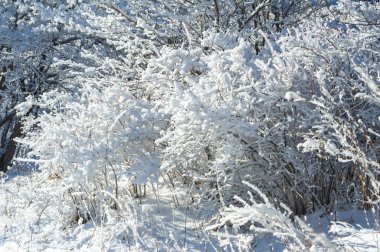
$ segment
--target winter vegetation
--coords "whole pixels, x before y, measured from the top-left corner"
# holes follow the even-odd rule
[[[343,251],[380,251],[379,219],[380,179],[380,2],[373,0],[129,0],[88,1],[84,0],[0,0],[0,250],[9,251]]]

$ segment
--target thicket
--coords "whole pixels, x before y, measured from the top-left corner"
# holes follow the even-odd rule
[[[346,205],[369,209],[377,207],[379,199],[379,172],[380,102],[379,63],[380,7],[377,2],[342,0],[335,3],[311,1],[261,0],[255,1],[138,1],[3,1],[0,7],[1,99],[1,128],[2,168],[4,172],[12,158],[17,162],[38,164],[40,186],[46,189],[58,187],[50,196],[62,205],[62,219],[99,222],[116,221],[123,224],[119,229],[133,234],[135,244],[150,247],[139,238],[144,227],[135,224],[132,220],[142,218],[137,199],[155,194],[159,187],[172,188],[174,204],[196,205],[209,216],[212,230],[231,225],[247,232],[269,232],[291,240],[297,249],[305,249],[311,241],[330,246],[326,239],[314,235],[297,217],[322,209],[328,213]]]

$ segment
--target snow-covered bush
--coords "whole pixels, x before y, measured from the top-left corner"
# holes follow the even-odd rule
[[[241,206],[237,206],[231,205],[225,208],[221,213],[221,217],[218,223],[207,228],[212,229],[231,226],[235,233],[239,233],[240,231],[247,232],[247,227],[254,239],[259,239],[261,234],[265,233],[269,233],[283,241],[291,251],[303,251],[307,250],[312,251],[323,248],[327,251],[337,251],[334,245],[322,234],[316,234],[312,228],[311,228],[299,218],[295,216],[295,222],[291,221],[290,217],[292,213],[288,207],[280,203],[276,208],[265,195],[255,186],[247,182],[243,181],[250,189],[248,192],[249,197],[249,201],[244,200],[238,196],[234,196]],[[248,244],[243,250],[250,250],[254,244]]]
[[[372,29],[370,18],[376,19],[376,5],[346,1],[314,14],[313,18],[302,22],[299,26],[290,29],[275,41],[268,40],[267,47],[256,56],[252,45],[235,34],[205,33],[201,43],[204,48],[163,48],[158,59],[152,59],[142,77],[148,82],[147,93],[157,111],[170,117],[169,125],[157,142],[164,146],[161,169],[170,172],[179,172],[184,181],[211,188],[207,193],[216,198],[222,205],[245,188],[240,181],[246,180],[257,186],[272,199],[278,199],[290,207],[295,214],[305,213],[326,206],[329,212],[337,205],[356,200],[367,194],[365,176],[376,178],[376,171],[365,168],[369,163],[376,168],[374,157],[376,148],[370,148],[367,138],[369,134],[362,126],[372,130],[373,139],[371,145],[375,146],[377,113],[372,106],[367,105],[369,97],[376,101],[377,56],[375,47],[377,28]],[[342,156],[350,154],[357,161],[351,162]],[[348,134],[352,125],[361,132]],[[358,158],[364,162],[364,169],[357,166]],[[365,63],[366,71],[357,62]],[[302,153],[302,151],[318,150],[312,153]],[[378,183],[373,178],[371,183]],[[377,190],[375,184],[372,189]]]
[[[309,105],[309,114],[304,119],[308,124],[304,136],[306,142],[300,143],[299,148],[306,152],[315,152],[320,159],[320,169],[326,171],[331,178],[329,186],[335,200],[363,200],[367,203],[376,202],[379,194],[378,176],[379,172],[378,158],[379,134],[379,86],[379,49],[378,44],[379,26],[373,22],[380,17],[377,3],[361,3],[353,1],[339,1],[338,5],[323,11],[323,18],[316,18],[304,22],[303,26],[289,31],[289,37],[280,42],[288,49],[287,58],[296,65],[299,72],[295,73],[297,86]],[[304,79],[299,78],[300,74]]]
[[[84,73],[88,74],[97,69],[106,61],[111,61],[116,58],[121,62],[120,58],[124,48],[128,47],[129,53],[126,57],[134,53],[141,55],[140,50],[144,47],[144,43],[137,44],[134,39],[129,39],[129,44],[123,43],[124,47],[120,48],[120,44],[126,39],[113,36],[117,27],[121,26],[120,22],[102,7],[104,5],[97,3],[85,3],[81,1],[6,1],[0,3],[0,86],[1,92],[0,121],[1,146],[0,159],[0,170],[6,171],[13,157],[17,152],[17,147],[13,139],[22,136],[22,118],[16,116],[15,106],[24,101],[27,96],[37,97],[54,89],[69,92],[79,85],[75,79]],[[124,74],[125,79],[136,75],[136,69],[141,62],[129,60],[130,66]],[[37,109],[33,106],[27,114],[36,114]],[[119,64],[113,64],[116,69]]]
[[[18,106],[20,113],[25,110],[25,106],[36,106],[40,108],[39,115],[35,117],[31,116],[24,122],[27,135],[20,142],[30,148],[29,156],[38,163],[44,179],[56,179],[73,195],[83,195],[87,200],[94,199],[95,205],[99,193],[110,193],[114,199],[110,200],[114,205],[121,194],[128,195],[126,191],[132,183],[143,184],[151,180],[155,181],[160,163],[158,158],[159,150],[155,145],[155,140],[159,136],[160,124],[160,118],[151,110],[151,106],[145,101],[134,98],[126,86],[114,83],[110,86],[106,83],[101,83],[101,89],[97,86],[84,85],[77,94],[65,94],[56,90],[45,94],[38,99]],[[32,161],[29,159],[18,159],[22,161]]]
[[[153,249],[155,245],[145,246],[141,235],[160,229],[144,213],[132,196],[142,196],[136,187],[147,184],[160,209],[158,187],[174,189],[174,206],[186,205],[186,212],[193,206],[209,216],[221,216],[221,220],[212,227],[232,227],[248,234],[247,225],[255,232],[270,232],[300,251],[326,243],[296,217],[322,208],[328,212],[340,206],[360,202],[378,204],[379,186],[378,180],[379,110],[379,3],[344,0],[312,13],[320,5],[315,1],[201,1],[197,3],[186,1],[141,1],[87,2],[57,1],[20,5],[18,9],[6,9],[7,17],[31,10],[34,18],[20,21],[16,37],[0,35],[12,39],[13,48],[4,47],[5,56],[0,82],[4,99],[1,109],[2,144],[17,137],[26,154],[17,161],[38,163],[39,173],[33,175],[32,183],[38,183],[38,192],[33,192],[31,207],[41,216],[45,209],[58,205],[62,210],[57,221],[65,228],[91,222],[96,227],[122,223],[113,231],[111,240],[133,235],[135,245],[143,249]],[[41,52],[19,38],[32,39],[28,27],[40,34]],[[174,235],[163,233],[172,246],[177,246]],[[19,130],[15,136],[10,129],[23,126],[24,137]],[[6,122],[9,114],[16,116],[17,121]],[[33,76],[25,89],[25,76]],[[53,15],[53,22],[45,22],[45,17]],[[1,32],[13,25],[7,21]],[[246,194],[246,190],[254,190],[256,195]],[[28,197],[19,201],[26,206]],[[21,62],[17,67],[9,67],[16,62]]]
[[[304,203],[295,203],[300,197],[296,194],[301,192],[301,188],[294,187],[294,196],[289,196],[288,189],[298,184],[297,178],[300,174],[293,166],[297,165],[297,156],[304,155],[296,150],[296,143],[291,140],[291,131],[296,130],[292,116],[292,104],[299,100],[297,93],[291,92],[293,83],[286,77],[287,65],[274,49],[275,45],[270,45],[258,57],[250,44],[234,35],[209,33],[201,43],[211,50],[191,49],[176,49],[164,48],[161,52],[161,57],[150,61],[147,69],[142,76],[147,82],[148,95],[159,113],[165,114],[170,118],[168,126],[156,142],[164,146],[161,170],[173,173],[179,172],[183,180],[209,188],[204,196],[214,198],[223,205],[225,200],[232,201],[234,195],[245,190],[242,180],[246,180],[258,186],[273,198],[280,198],[289,205],[298,213],[304,212]],[[265,60],[267,55],[271,55],[271,60]],[[289,184],[282,182],[286,178]]]

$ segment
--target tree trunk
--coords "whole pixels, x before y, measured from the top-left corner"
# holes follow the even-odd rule
[[[22,124],[20,119],[19,118],[15,118],[16,122],[12,130],[12,133],[9,140],[8,141],[6,148],[4,152],[0,158],[0,171],[5,172],[7,171],[9,165],[13,158],[17,148],[17,144],[14,140],[14,139],[22,136]]]

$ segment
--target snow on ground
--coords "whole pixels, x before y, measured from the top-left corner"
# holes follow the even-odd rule
[[[242,234],[207,232],[203,231],[208,224],[207,220],[195,209],[191,205],[181,204],[177,207],[174,203],[172,191],[165,189],[160,190],[158,200],[153,194],[142,200],[141,205],[137,204],[141,213],[136,217],[125,217],[125,222],[110,218],[106,221],[96,224],[90,221],[83,223],[81,219],[73,221],[66,218],[69,212],[59,200],[62,193],[57,186],[56,191],[57,199],[50,194],[44,194],[44,188],[33,188],[37,178],[30,174],[15,177],[11,170],[11,178],[3,180],[0,186],[0,251],[149,251],[153,250],[162,251],[237,251],[247,245],[253,247],[255,251],[284,251],[285,247],[269,234],[255,237]],[[337,246],[340,251],[380,251],[380,240],[379,227],[373,223],[378,223],[378,214],[355,209],[347,209],[331,214],[327,214],[320,211],[309,216],[304,220],[317,232],[325,233]],[[135,225],[140,237],[133,237],[134,232],[128,230]],[[142,243],[139,247],[135,246],[134,238],[140,239]],[[179,195],[179,200],[184,200],[183,196]]]
[[[198,212],[190,207],[173,205],[173,194],[168,190],[162,190],[158,201],[152,193],[148,198],[143,199],[141,206],[137,204],[141,213],[136,216],[125,216],[124,221],[109,218],[96,224],[91,221],[84,223],[80,220],[74,220],[67,219],[70,211],[64,207],[65,203],[59,201],[62,191],[59,187],[53,188],[55,195],[50,192],[46,192],[46,187],[32,188],[31,185],[38,185],[38,176],[29,175],[19,176],[13,176],[15,171],[10,171],[11,176],[3,180],[0,186],[0,251],[136,251],[151,251],[152,247],[160,251],[219,251],[218,240],[214,237],[209,237],[203,230],[206,221],[196,217]],[[134,237],[135,233],[130,227],[136,227],[140,237]],[[143,244],[136,247],[135,238]],[[124,208],[129,207],[124,204]]]
[[[336,244],[341,251],[380,251],[379,215],[378,212],[365,211],[356,209],[351,209],[349,210],[344,210],[328,215],[324,215],[320,217],[311,216],[310,224],[311,224],[317,232],[321,232],[321,230],[328,234],[329,238]]]

